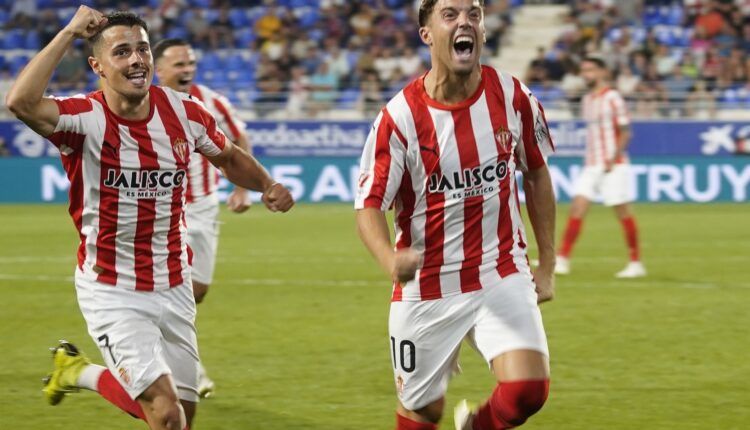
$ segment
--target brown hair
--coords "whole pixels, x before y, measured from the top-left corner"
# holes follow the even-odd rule
[[[420,27],[426,26],[429,19],[431,15],[438,0],[422,0],[419,7],[418,18]],[[483,7],[485,2],[483,0],[479,0],[480,5]]]

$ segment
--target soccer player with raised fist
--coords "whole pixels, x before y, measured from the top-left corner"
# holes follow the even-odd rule
[[[465,338],[486,360],[499,383],[482,407],[472,409],[464,400],[453,413],[456,430],[498,430],[519,426],[544,406],[549,390],[549,351],[538,303],[552,299],[554,291],[554,242],[555,202],[545,157],[554,150],[541,104],[518,79],[480,63],[485,37],[483,0],[422,0],[419,9],[420,36],[431,52],[432,68],[392,98],[376,119],[362,155],[359,188],[355,204],[360,237],[393,282],[389,324],[392,365],[398,401],[396,430],[434,430],[443,415],[444,397],[451,374],[456,370],[460,345]],[[527,258],[527,242],[518,196],[516,171],[523,172],[527,209],[539,249],[540,266],[532,273]],[[391,242],[385,214],[392,206],[395,211],[395,249]]]
[[[92,339],[97,343],[107,367],[95,365],[73,345],[64,341],[53,350],[54,370],[46,379],[44,392],[51,405],[61,402],[66,394],[83,388],[93,390],[127,413],[146,421],[152,429],[182,430],[189,427],[197,405],[198,348],[194,323],[196,310],[193,294],[184,213],[188,166],[196,150],[224,172],[229,180],[245,188],[263,193],[266,206],[273,211],[287,212],[294,203],[289,191],[274,182],[264,168],[250,155],[232,144],[219,129],[213,115],[187,94],[152,85],[154,66],[145,22],[132,12],[118,12],[108,15],[82,5],[65,28],[20,71],[5,100],[13,114],[40,135],[46,137],[60,150],[62,162],[71,183],[69,211],[80,237],[75,279],[78,302]],[[100,79],[101,90],[89,94],[62,98],[44,98],[44,92],[59,61],[76,39],[88,39],[94,52],[87,62]]]

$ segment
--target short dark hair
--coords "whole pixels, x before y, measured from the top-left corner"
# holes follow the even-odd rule
[[[438,0],[422,0],[419,7],[418,16],[419,26],[422,27],[426,26]],[[483,7],[485,2],[483,0],[479,0],[480,5]]]
[[[190,44],[187,40],[179,38],[168,38],[160,41],[155,45],[151,49],[154,62],[160,59],[164,54],[166,50],[172,47],[177,46],[190,46]]]
[[[104,31],[111,27],[118,26],[124,26],[128,27],[139,26],[145,30],[148,34],[148,26],[145,21],[136,14],[132,12],[121,11],[117,11],[104,16],[107,18],[107,22],[98,32],[88,39],[92,47],[96,47],[102,38],[101,36]]]
[[[594,64],[601,69],[607,69],[607,65],[603,58],[602,58],[598,56],[590,55],[586,55],[581,61],[581,63],[585,62],[589,62]]]

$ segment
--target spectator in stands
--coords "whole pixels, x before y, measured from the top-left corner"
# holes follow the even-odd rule
[[[62,26],[57,14],[54,9],[44,9],[39,12],[36,26],[38,33],[41,47],[46,46],[57,34]]]
[[[699,80],[696,81],[687,97],[685,105],[685,113],[690,117],[697,119],[711,119],[715,118],[716,112],[716,104],[714,96],[708,90],[705,81]]]
[[[161,16],[157,12],[157,10],[149,6],[146,6],[141,16],[148,26],[149,30],[149,39],[155,41],[160,40],[164,38],[163,29],[164,25],[164,21]]]
[[[64,57],[61,59],[55,72],[56,78],[53,84],[55,93],[66,94],[72,92],[81,92],[85,89],[86,81],[86,72],[89,68],[86,58],[83,57],[81,50],[71,46],[67,51]]]
[[[392,51],[389,47],[386,47],[381,50],[379,55],[375,58],[373,65],[374,69],[376,70],[381,81],[388,82],[394,73],[399,67],[398,59],[393,56]]]
[[[374,72],[367,72],[363,77],[360,86],[360,95],[357,104],[367,119],[375,118],[385,102],[387,101],[383,94],[377,74]]]
[[[328,66],[325,62],[321,62],[316,73],[311,76],[309,81],[311,90],[310,103],[310,110],[313,117],[322,111],[330,109],[337,96],[336,90],[338,89],[338,79],[336,75],[329,70]]]
[[[690,51],[684,52],[681,62],[682,74],[687,77],[693,79],[697,79],[700,75],[700,71],[696,63],[694,55]]]
[[[704,8],[702,12],[696,17],[695,24],[696,32],[698,28],[702,28],[707,38],[712,38],[718,34],[722,29],[724,25],[724,18],[719,11],[719,2],[712,1],[709,6]]]
[[[341,49],[338,40],[330,38],[325,41],[325,57],[324,61],[326,62],[331,73],[335,74],[339,81],[345,80],[351,72],[351,68],[348,60],[346,51]]]
[[[261,51],[269,57],[272,61],[276,61],[280,59],[288,49],[288,41],[284,37],[281,32],[276,32],[269,37],[265,39],[261,42]]]
[[[299,118],[306,112],[307,106],[307,102],[309,98],[309,93],[310,79],[306,74],[304,68],[299,66],[291,68],[291,79],[288,86],[289,94],[287,104],[287,113],[292,118]]]
[[[206,49],[209,45],[210,36],[209,33],[209,24],[205,18],[203,9],[198,7],[194,7],[189,15],[189,18],[186,24],[190,37],[190,43],[197,48]]]
[[[255,22],[254,29],[261,41],[268,39],[274,34],[281,30],[282,26],[282,22],[278,15],[277,7],[273,6],[268,8],[268,11],[260,18]]]
[[[655,65],[656,71],[659,77],[665,77],[669,75],[679,63],[679,61],[666,45],[659,45],[655,56],[653,57],[652,62]]]
[[[187,0],[162,0],[159,9],[159,14],[163,19],[165,29],[170,28],[177,25],[178,23],[181,12],[188,7]]]
[[[230,48],[234,47],[234,39],[233,26],[229,15],[231,10],[227,7],[222,7],[219,11],[219,15],[211,24],[209,30],[210,43],[212,49]]]
[[[417,76],[421,70],[423,65],[423,61],[413,48],[407,45],[403,53],[398,59],[398,66],[403,75],[409,77],[413,78]]]
[[[256,109],[259,116],[263,118],[284,107],[287,101],[285,93],[284,82],[280,79],[281,73],[277,65],[266,57],[262,69],[259,64],[259,73],[257,79],[257,84],[260,94],[257,100],[258,104]]]
[[[619,69],[619,73],[616,82],[616,87],[621,94],[627,99],[634,95],[641,81],[640,77],[634,74],[629,66],[625,65]]]
[[[361,39],[368,40],[372,34],[374,22],[377,14],[372,9],[369,4],[363,3],[356,6],[356,11],[350,18],[349,23],[355,34]]]

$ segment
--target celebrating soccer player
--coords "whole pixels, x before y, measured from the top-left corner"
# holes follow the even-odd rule
[[[570,210],[569,217],[557,259],[555,274],[565,275],[570,273],[570,256],[591,201],[601,194],[604,204],[613,208],[622,225],[629,252],[630,261],[626,267],[614,276],[621,278],[634,278],[646,276],[646,271],[640,260],[637,225],[630,206],[633,197],[629,162],[626,150],[631,136],[629,119],[624,101],[618,91],[608,85],[608,72],[605,62],[600,58],[591,55],[581,62],[580,73],[589,90],[583,99],[582,113],[587,125],[587,137],[585,165],[576,183],[575,194]]]
[[[483,0],[422,0],[419,9],[420,36],[431,52],[432,68],[393,97],[377,118],[363,152],[358,194],[355,202],[360,237],[382,267],[391,275],[394,282],[389,322],[391,356],[398,399],[397,430],[435,430],[443,412],[444,396],[451,373],[456,369],[461,341],[467,339],[489,364],[499,384],[484,405],[474,410],[463,400],[453,413],[457,430],[491,430],[518,427],[543,406],[549,391],[549,352],[538,303],[553,298],[555,200],[545,158],[553,149],[542,106],[516,78],[479,64],[485,39]],[[523,171],[528,212],[539,249],[540,265],[532,275],[526,254],[527,242],[520,210],[515,171]],[[391,243],[385,213],[391,206],[395,207],[395,250]]]
[[[107,367],[94,365],[72,345],[63,341],[54,351],[54,370],[47,379],[44,391],[51,405],[59,403],[66,393],[83,388],[98,391],[103,397],[130,414],[147,421],[152,429],[182,430],[190,425],[198,399],[197,382],[199,358],[194,322],[196,309],[192,290],[184,213],[188,167],[197,150],[224,171],[229,180],[245,188],[262,192],[265,205],[272,211],[286,212],[294,205],[289,191],[273,181],[266,171],[252,156],[228,142],[211,113],[187,94],[151,85],[154,67],[145,23],[133,13],[119,12],[107,16],[82,5],[68,24],[21,72],[7,95],[7,105],[18,118],[57,147],[71,183],[70,212],[81,239],[75,277],[79,305],[93,339],[98,344]],[[65,51],[79,38],[89,39],[94,50],[88,64],[99,75],[102,90],[83,96],[56,99],[43,97],[45,88]]]
[[[190,160],[187,184],[185,213],[188,229],[187,243],[193,251],[192,278],[194,295],[196,303],[201,303],[205,297],[213,278],[218,241],[218,225],[219,202],[217,193],[218,181],[218,170],[204,156],[196,155]],[[196,58],[194,51],[187,41],[180,39],[166,39],[157,43],[153,48],[155,71],[161,85],[189,94],[202,102],[207,110],[213,114],[221,131],[238,147],[250,152],[250,147],[243,121],[239,119],[234,108],[227,99],[204,85],[195,84]],[[228,197],[227,204],[230,210],[239,213],[246,211],[251,205],[246,190],[240,187],[235,187]],[[215,384],[208,376],[202,362],[199,366],[198,390],[201,397],[208,397],[214,392]]]

